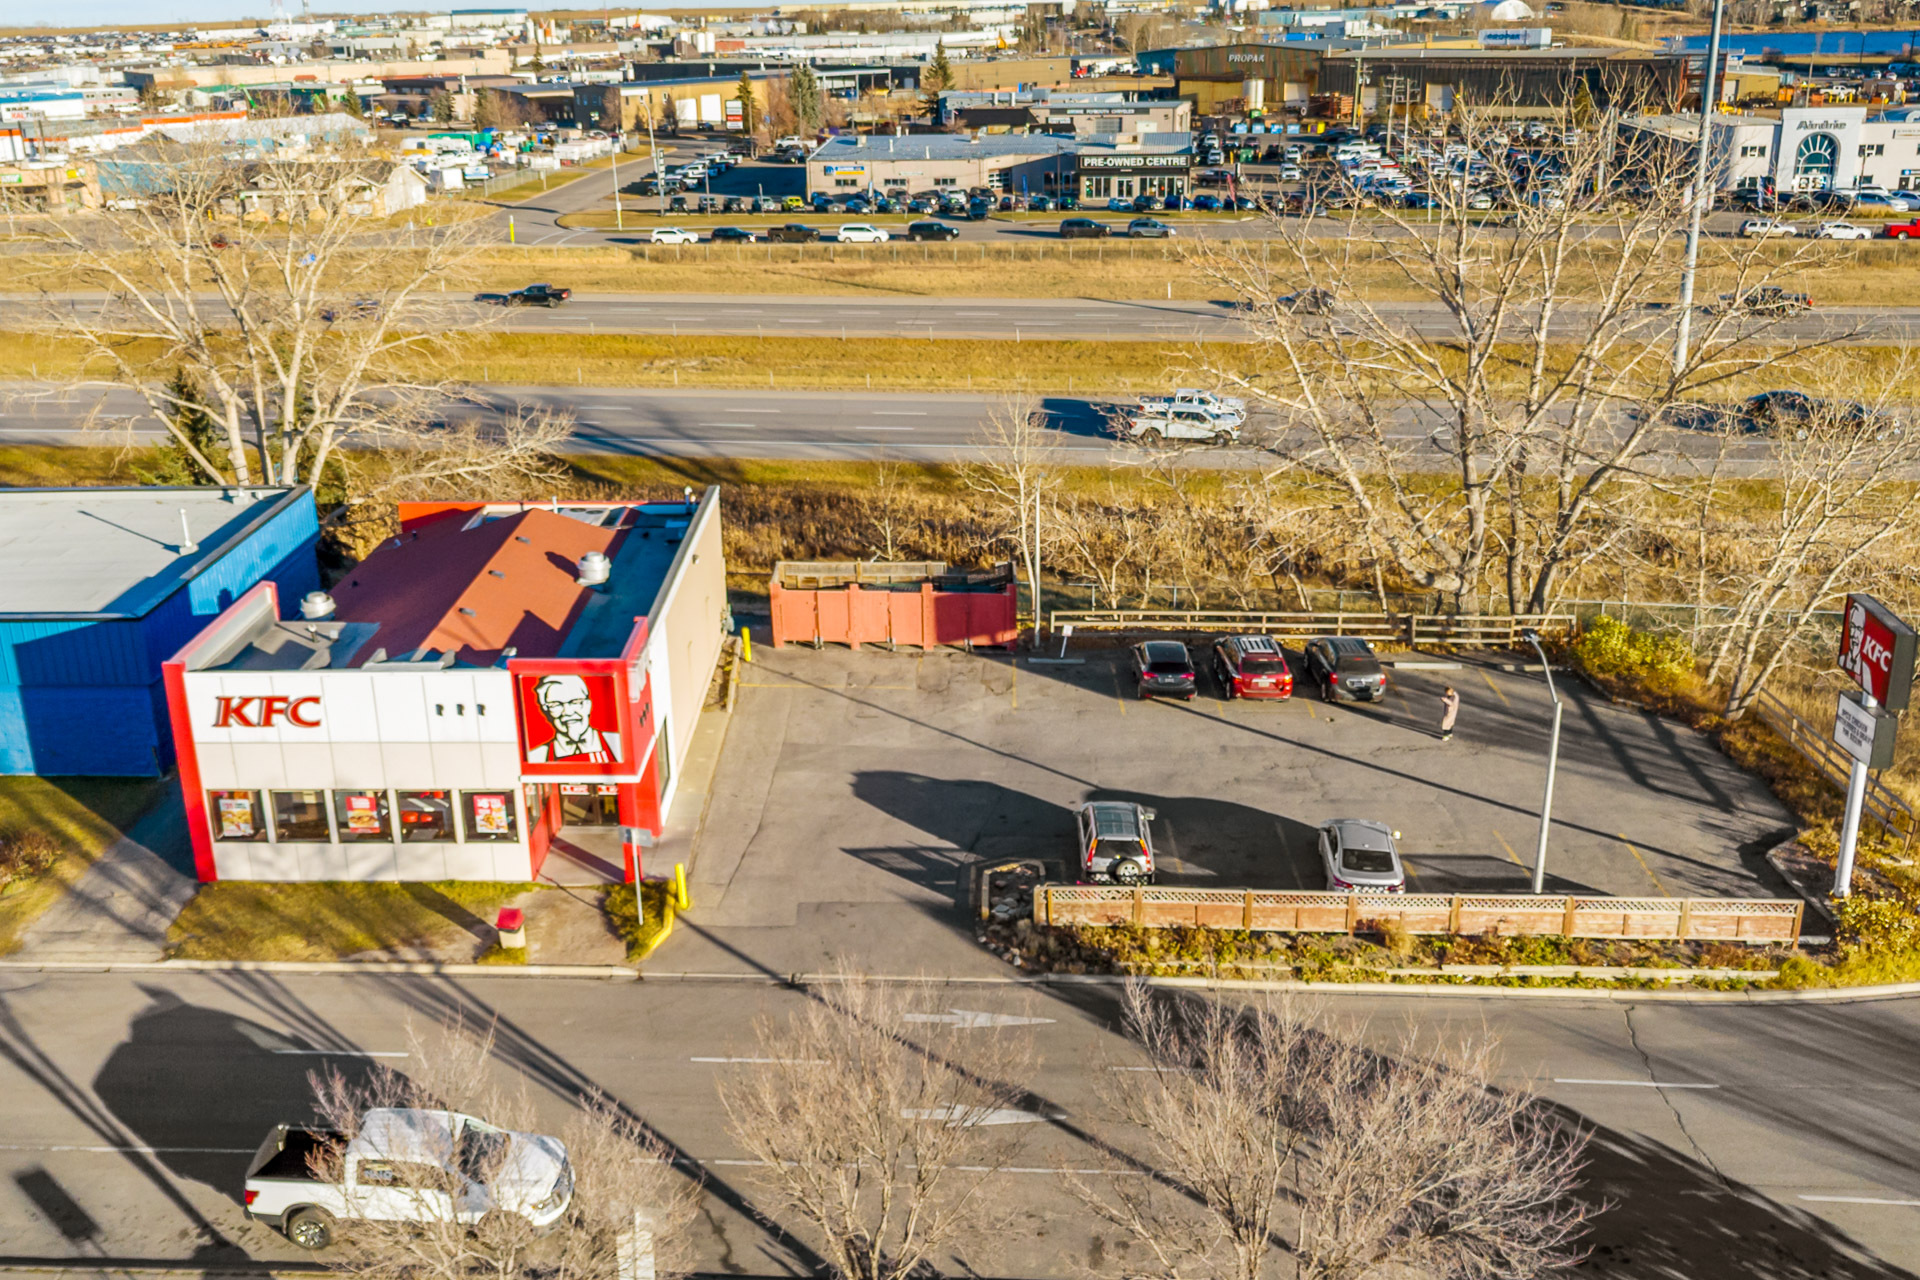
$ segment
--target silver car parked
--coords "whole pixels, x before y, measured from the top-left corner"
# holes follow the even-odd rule
[[[1325,869],[1328,890],[1337,892],[1402,893],[1406,887],[1405,873],[1397,849],[1399,833],[1378,822],[1351,818],[1331,820],[1319,828],[1318,845]]]

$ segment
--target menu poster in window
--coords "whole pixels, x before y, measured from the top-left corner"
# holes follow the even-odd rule
[[[375,796],[363,794],[345,796],[347,831],[357,834],[379,834],[382,826]]]
[[[611,674],[548,673],[519,675],[517,689],[525,764],[536,773],[618,774],[628,767],[621,730],[618,678]]]
[[[504,836],[510,834],[510,819],[506,797],[497,795],[481,795],[472,797],[475,830],[479,835]]]
[[[218,802],[221,837],[225,839],[247,839],[256,834],[257,824],[254,802],[250,796],[222,797]]]

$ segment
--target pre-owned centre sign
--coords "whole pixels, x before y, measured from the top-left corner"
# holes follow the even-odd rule
[[[1838,666],[1886,710],[1900,712],[1908,706],[1916,657],[1916,632],[1870,595],[1859,593],[1849,595],[1843,618]]]

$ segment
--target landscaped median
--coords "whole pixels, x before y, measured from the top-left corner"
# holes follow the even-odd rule
[[[1523,894],[1388,894],[1068,885],[1043,882],[1031,864],[989,871],[979,898],[979,941],[1024,972],[1311,981],[1657,988],[1687,986],[1721,990],[1780,984],[1797,952],[1803,904],[1796,900],[1625,899]]]

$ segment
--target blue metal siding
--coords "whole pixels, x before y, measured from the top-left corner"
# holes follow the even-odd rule
[[[135,776],[155,776],[162,770],[158,755],[160,726],[155,720],[150,690],[144,687],[0,689],[0,769],[9,774]]]
[[[320,584],[315,549],[320,527],[311,493],[305,493],[141,618],[122,621],[0,621],[0,774],[151,776],[172,765],[172,747],[160,677],[161,665],[228,606],[262,580],[273,580],[287,609]]]

